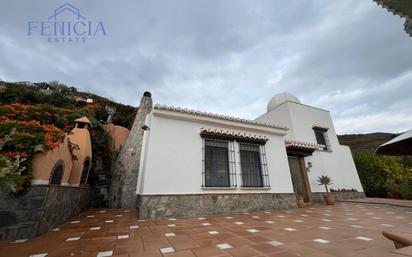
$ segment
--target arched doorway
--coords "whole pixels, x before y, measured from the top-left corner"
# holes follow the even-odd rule
[[[87,179],[90,167],[90,158],[86,158],[83,165],[82,173],[80,183],[80,185],[82,185],[86,184]]]
[[[50,177],[50,181],[49,183],[53,185],[61,185],[61,183],[63,176],[64,172],[64,168],[63,163],[60,163],[60,162],[56,164],[52,172]]]

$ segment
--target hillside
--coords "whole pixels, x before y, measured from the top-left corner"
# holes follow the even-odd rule
[[[389,133],[385,133],[375,132],[377,133],[359,134],[355,134],[339,135],[338,137],[340,144],[349,146],[351,148],[352,152],[356,152],[364,150],[368,150],[375,151],[376,148],[380,145],[388,141],[396,136],[398,134]]]
[[[95,117],[91,117],[99,121],[106,121],[108,116],[108,111],[106,110],[106,106],[116,110],[115,111],[112,122],[117,125],[121,125],[130,129],[138,108],[118,103],[92,93],[79,91],[75,87],[71,87],[56,81],[50,82],[30,83],[32,82],[8,82],[0,81],[0,106],[8,104],[19,103],[27,105],[31,105],[42,104],[49,105],[54,107],[63,108],[74,110],[83,108],[89,105],[93,105],[95,110]]]

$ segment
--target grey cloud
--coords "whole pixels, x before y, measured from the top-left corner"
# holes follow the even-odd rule
[[[53,1],[4,0],[0,5],[0,78],[10,80],[25,80],[38,81],[59,80],[84,90],[88,90],[127,104],[137,105],[141,93],[146,90],[152,91],[155,102],[250,118],[255,118],[265,111],[267,102],[276,93],[287,91],[294,93],[305,103],[330,110],[336,122],[337,132],[344,133],[383,131],[401,131],[410,126],[411,122],[408,112],[412,106],[409,100],[412,95],[412,42],[402,29],[403,20],[388,13],[370,0],[356,0],[230,1],[219,0],[205,1],[178,0],[170,1],[88,1],[72,0],[72,4],[80,8],[81,12],[90,19],[103,21],[108,34],[105,38],[94,38],[85,44],[73,45],[46,44],[42,38],[26,36],[26,24],[28,20],[46,18],[58,4]]]

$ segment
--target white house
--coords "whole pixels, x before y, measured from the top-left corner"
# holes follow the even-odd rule
[[[266,113],[257,118],[256,121],[265,122],[275,122],[284,124],[289,128],[284,139],[288,156],[289,166],[292,173],[302,174],[308,177],[302,179],[308,181],[308,184],[297,182],[297,189],[299,193],[305,196],[305,201],[310,201],[314,192],[324,192],[324,187],[317,184],[317,177],[324,175],[331,177],[333,181],[331,188],[340,189],[354,189],[357,191],[364,192],[358,176],[349,147],[340,145],[334,128],[331,116],[329,111],[300,103],[299,99],[294,95],[287,93],[283,93],[274,96],[268,104]],[[317,144],[322,146],[306,152],[305,149],[309,150],[311,144]],[[296,169],[305,169],[309,172],[297,172]],[[299,167],[298,162],[304,167]]]
[[[359,192],[347,193],[336,193],[338,198],[351,197],[360,197],[364,195],[349,148],[339,144],[329,112],[318,108],[301,104],[295,96],[285,93],[274,96],[269,103],[267,112],[255,120],[248,120],[179,108],[156,105],[152,108],[138,108],[147,110],[141,132],[142,136],[141,145],[137,151],[131,144],[124,147],[124,155],[140,154],[139,167],[131,168],[133,174],[137,174],[135,193],[137,199],[136,203],[140,218],[153,218],[179,216],[196,216],[237,212],[242,212],[296,207],[296,194],[304,196],[306,202],[318,201],[323,188],[318,186],[316,179],[320,175],[328,175],[334,182],[332,188],[355,189]],[[128,197],[117,196],[117,201],[130,201],[130,193]],[[150,93],[145,93],[141,103],[148,103],[147,97],[151,97]],[[125,182],[120,191],[126,192],[129,183]]]

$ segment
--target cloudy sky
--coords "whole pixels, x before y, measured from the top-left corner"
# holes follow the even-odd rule
[[[273,95],[285,91],[295,94],[304,103],[330,110],[338,133],[360,133],[380,131],[399,132],[412,128],[412,40],[403,30],[403,19],[389,13],[370,0],[294,0],[234,1],[152,0],[142,1],[74,0],[69,2],[79,8],[82,15],[92,22],[103,21],[107,36],[88,37],[85,43],[48,43],[46,38],[35,33],[31,36],[27,35],[28,21],[46,20],[63,1],[41,1],[1,0],[0,8],[0,79],[10,81],[47,81],[56,80],[136,107],[142,92],[150,90],[156,103],[185,107],[253,119],[265,112],[267,103]]]

